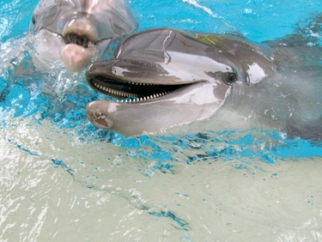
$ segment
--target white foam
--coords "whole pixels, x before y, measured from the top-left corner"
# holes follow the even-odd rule
[[[188,4],[193,6],[202,10],[211,16],[215,18],[222,18],[218,15],[213,13],[212,10],[206,7],[201,5],[195,0],[181,0],[185,3],[189,3]]]

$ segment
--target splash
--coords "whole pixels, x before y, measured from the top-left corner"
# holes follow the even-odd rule
[[[202,10],[211,16],[215,18],[223,18],[218,15],[213,13],[212,10],[206,7],[201,5],[195,0],[181,0],[185,3],[189,3],[188,4],[193,6],[197,8]]]

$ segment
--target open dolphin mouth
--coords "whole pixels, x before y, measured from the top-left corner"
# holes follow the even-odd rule
[[[129,63],[134,64],[129,60],[112,60],[106,61],[97,62],[89,67],[86,73],[86,79],[91,86],[98,91],[110,96],[117,98],[119,102],[124,102],[133,103],[150,101],[171,94],[179,90],[181,90],[191,85],[196,84],[196,82],[190,83],[178,83],[174,81],[171,82],[157,81],[150,75],[155,75],[156,68],[158,69],[157,65],[154,66],[153,70],[135,67],[135,71],[127,72],[125,71],[123,76],[115,74],[115,63]],[[105,64],[105,68],[100,68]]]
[[[120,99],[122,103],[109,100],[97,100],[89,103],[86,108],[86,114],[90,122],[99,128],[107,129],[128,136],[138,135],[148,133],[162,132],[169,128],[208,118],[223,106],[230,95],[236,82],[243,83],[254,76],[256,82],[259,76],[263,79],[268,75],[263,71],[271,68],[270,61],[249,45],[241,41],[214,37],[214,42],[208,43],[182,32],[172,29],[154,29],[129,36],[118,45],[114,53],[113,59],[108,60],[94,61],[88,68],[86,72],[86,79],[92,88],[107,95]],[[245,54],[251,53],[249,58]],[[254,63],[258,58],[260,61]],[[247,73],[242,68],[246,68]]]
[[[81,46],[85,48],[88,48],[90,44],[94,44],[90,39],[89,37],[85,35],[81,35],[81,36],[75,33],[70,33],[63,36],[62,36],[65,43],[66,44],[75,44]]]
[[[86,114],[90,122],[99,128],[108,129],[127,136],[163,131],[168,128],[208,118],[222,106],[229,95],[233,84],[238,80],[238,76],[230,64],[221,54],[215,59],[207,54],[217,54],[210,47],[192,37],[178,31],[170,29],[156,29],[130,36],[121,42],[115,51],[113,59],[96,61],[91,64],[86,71],[86,80],[92,88],[109,96],[117,98],[118,102],[111,100],[97,100],[89,103],[86,108]]]
[[[126,0],[40,0],[33,13],[30,26],[30,31],[40,37],[39,44],[39,53],[50,57],[41,59],[45,61],[50,58],[50,63],[44,63],[50,67],[55,67],[54,61],[59,60],[69,71],[78,72],[82,70],[92,61],[100,58],[108,54],[110,44],[113,40],[118,39],[130,33],[137,28],[137,22],[133,13]]]
[[[97,37],[98,33],[95,25],[92,19],[88,17],[81,17],[79,18],[71,19],[65,26],[63,30],[60,34],[65,44],[61,51],[61,56],[66,68],[72,71],[78,71],[84,68],[90,61],[95,55],[98,50],[96,44],[100,41]]]
[[[84,17],[81,18],[75,19],[74,19],[69,22],[65,27],[61,34],[65,43],[68,44],[75,44],[81,46],[85,48],[88,48],[90,44],[95,45],[95,40],[97,35],[96,28],[92,20],[88,18]]]
[[[151,100],[161,97],[174,92],[179,89],[181,89],[192,84],[171,85],[155,84],[128,82],[120,80],[114,79],[116,78],[111,79],[107,77],[98,76],[90,79],[91,85],[97,90],[108,95],[118,98],[122,102],[139,102]]]

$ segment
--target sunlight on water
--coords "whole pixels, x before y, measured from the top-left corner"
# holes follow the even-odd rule
[[[86,119],[85,106],[89,101],[107,98],[93,91],[86,83],[83,72],[76,74],[71,73],[58,66],[47,72],[34,71],[30,64],[35,53],[33,46],[34,36],[26,33],[36,1],[14,1],[10,3],[2,2],[0,12],[1,59],[0,76],[0,158],[0,241],[267,241],[322,241],[321,178],[321,161],[322,149],[320,143],[299,139],[288,139],[283,131],[243,126],[239,129],[219,130],[236,122],[235,117],[222,113],[222,123],[209,120],[178,128],[162,134],[129,138],[93,127]],[[165,27],[221,33],[227,32],[242,35],[254,41],[272,40],[290,34],[299,27],[300,31],[313,47],[321,43],[320,23],[311,21],[322,4],[310,1],[286,3],[278,1],[249,1],[242,3],[236,0],[228,1],[189,0],[160,2],[140,0],[130,2],[140,23],[139,30],[157,27]],[[321,68],[321,58],[310,61],[317,68]]]

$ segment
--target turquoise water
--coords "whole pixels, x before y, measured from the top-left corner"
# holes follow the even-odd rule
[[[188,128],[182,133],[126,138],[114,133],[97,129],[88,122],[85,115],[85,106],[90,101],[105,97],[89,88],[84,79],[84,73],[72,74],[60,69],[47,73],[20,73],[16,71],[19,63],[28,64],[33,44],[26,34],[36,1],[20,1],[1,1],[0,17],[1,59],[3,64],[0,69],[0,98],[2,161],[1,199],[0,204],[4,204],[0,221],[3,241],[40,241],[44,238],[54,242],[58,238],[68,238],[61,241],[117,241],[117,231],[130,241],[182,241],[239,241],[256,241],[249,238],[261,238],[260,234],[269,236],[261,241],[284,241],[290,238],[306,238],[318,240],[322,235],[318,232],[321,227],[321,193],[318,189],[320,182],[317,177],[322,150],[319,144],[300,139],[290,140],[278,131],[253,129],[215,131],[209,128],[201,133]],[[322,1],[244,1],[194,1],[174,0],[156,1],[138,0],[130,2],[139,21],[139,30],[157,27],[166,27],[214,33],[235,33],[256,42],[278,39],[301,29],[308,39],[312,33],[308,26],[322,10]],[[309,218],[298,217],[299,223],[291,222],[293,203],[288,203],[293,199]],[[19,222],[19,213],[30,216],[36,211],[38,219]],[[63,213],[71,213],[73,228],[63,222]],[[75,210],[75,205],[83,202],[89,217],[82,215],[81,205]],[[319,44],[321,39],[318,32],[313,34],[314,44]],[[100,217],[100,204],[106,204],[104,216]],[[294,194],[287,196],[282,193],[288,186]],[[155,223],[151,235],[143,230]],[[269,193],[259,198],[257,192],[265,190]],[[50,230],[51,225],[58,226],[60,233]],[[270,219],[271,210],[276,211],[276,217]],[[246,191],[245,186],[254,188],[253,193]],[[207,217],[207,209],[217,215]],[[117,219],[105,220],[112,213]],[[80,232],[74,228],[78,226],[77,221],[81,221]],[[136,222],[140,224],[140,229],[134,230]],[[115,229],[104,231],[105,225]],[[64,202],[64,196],[74,202]],[[283,203],[283,207],[277,207],[277,201]],[[256,229],[253,234],[249,232],[254,225]],[[105,235],[106,240],[99,237],[100,232]],[[19,228],[25,228],[18,237]],[[294,183],[289,183],[295,173]],[[117,223],[124,227],[112,227]],[[206,228],[210,233],[201,232]],[[85,236],[77,236],[77,231]],[[238,211],[230,206],[239,207]],[[255,226],[250,220],[257,221]],[[267,202],[263,207],[258,205]],[[209,186],[214,190],[207,190]]]
[[[190,142],[198,142],[200,155],[185,158],[185,162],[194,162],[200,156],[210,160],[217,159],[227,160],[237,158],[243,160],[258,158],[267,163],[274,163],[277,159],[290,158],[300,158],[322,155],[322,150],[318,147],[305,140],[289,140],[276,131],[267,131],[251,129],[243,130],[230,130],[218,133],[210,130],[202,133],[191,133],[175,136],[124,138],[116,134],[97,129],[88,123],[85,114],[85,106],[90,101],[105,97],[91,90],[85,82],[83,74],[75,75],[59,70],[53,70],[52,73],[44,74],[35,73],[18,75],[12,74],[18,62],[23,62],[26,66],[31,55],[26,51],[32,49],[32,44],[27,41],[25,49],[16,49],[17,44],[22,46],[24,33],[28,30],[29,20],[36,2],[14,2],[3,5],[2,11],[3,30],[1,38],[4,43],[2,47],[6,52],[2,56],[5,60],[2,73],[2,99],[0,111],[3,117],[32,118],[37,126],[44,120],[51,121],[51,125],[74,130],[68,135],[85,142],[92,140],[103,140],[130,150],[134,157],[146,156],[150,159],[156,159],[165,164],[182,159],[176,157],[177,152],[183,153],[191,148]],[[156,27],[170,27],[188,30],[221,33],[231,33],[238,34],[257,42],[276,39],[293,33],[301,28],[306,29],[309,22],[313,22],[321,3],[303,2],[292,3],[293,8],[289,8],[287,3],[275,2],[249,1],[244,4],[240,4],[236,1],[223,2],[191,1],[182,1],[155,3],[149,3],[145,1],[130,2],[138,18],[140,24],[139,30]],[[161,152],[164,142],[177,145],[166,153]],[[4,128],[11,123],[3,118],[2,123]],[[142,148],[141,139],[145,140]],[[305,7],[305,11],[297,11]],[[275,145],[267,144],[267,140]],[[28,150],[28,146],[23,149]],[[55,92],[50,91],[54,88]]]

